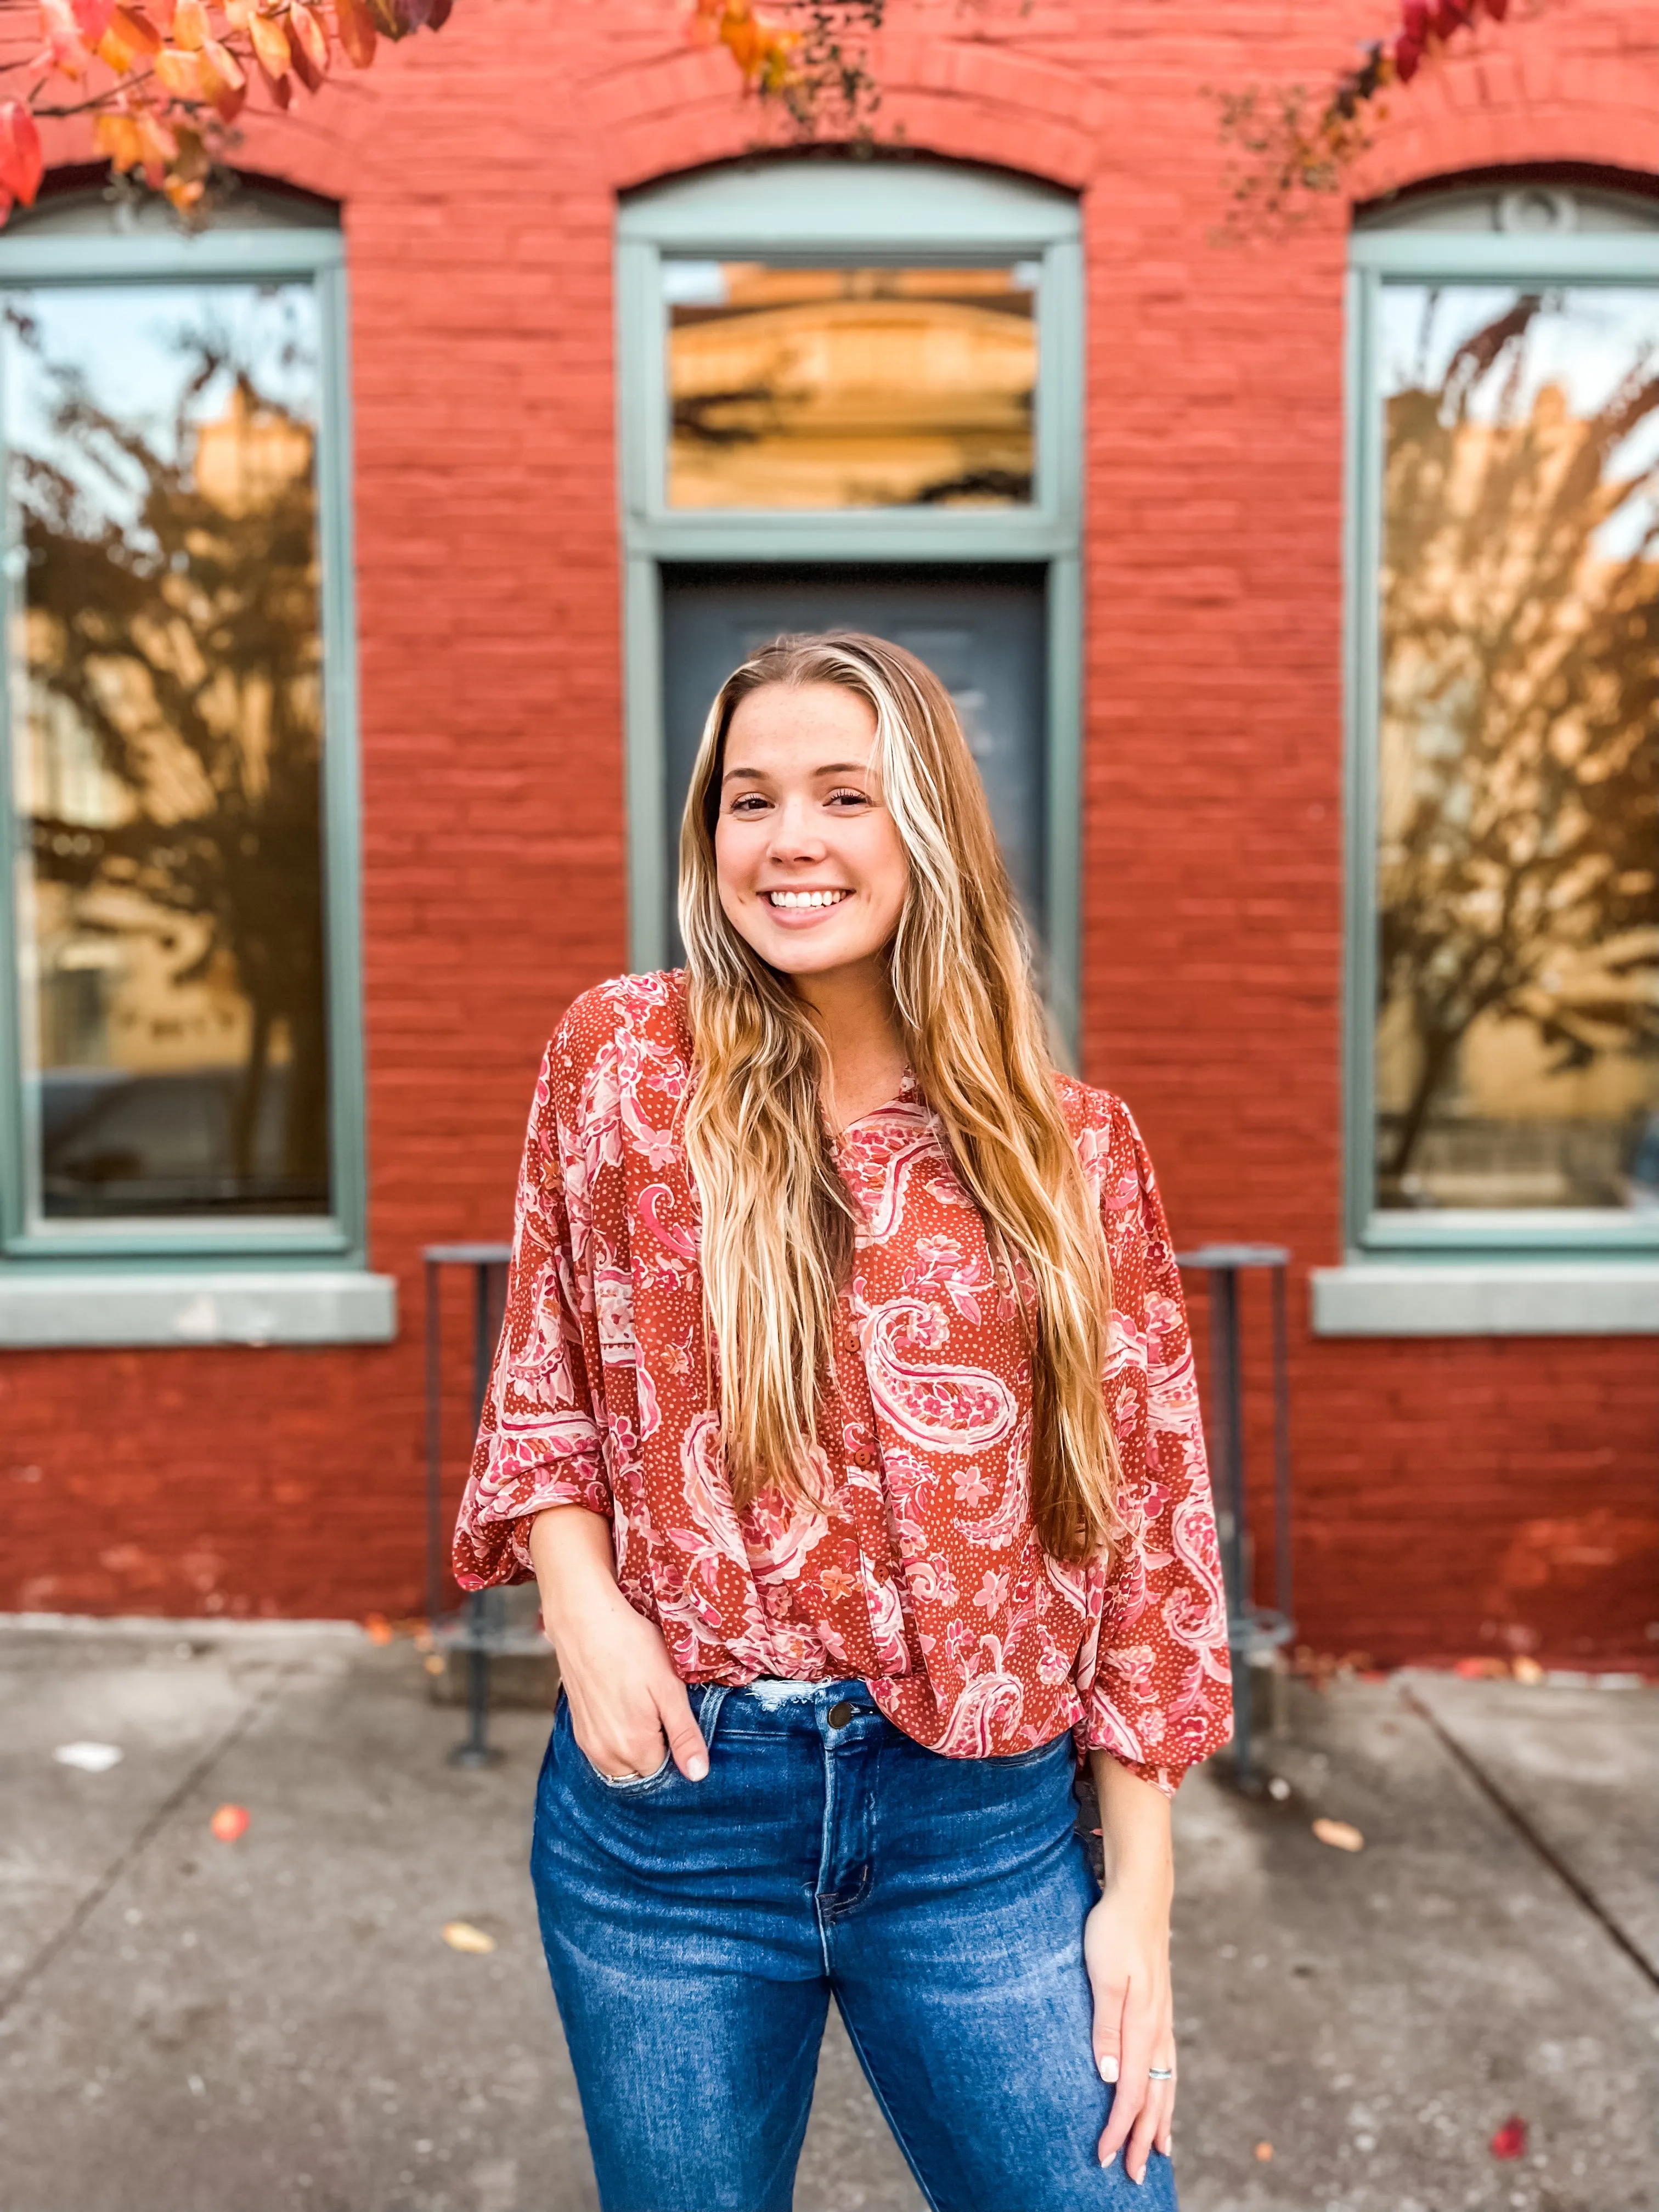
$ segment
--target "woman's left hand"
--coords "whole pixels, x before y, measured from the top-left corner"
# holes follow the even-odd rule
[[[1162,1882],[1119,1879],[1090,1911],[1085,1924],[1084,1954],[1094,1999],[1093,2053],[1103,2079],[1116,2086],[1113,2106],[1098,2148],[1102,2165],[1108,2165],[1121,2150],[1131,2180],[1141,2183],[1152,2149],[1170,2153],[1176,2061],[1169,1950],[1169,1893]],[[1149,2079],[1148,2067],[1170,2069],[1170,2079]]]

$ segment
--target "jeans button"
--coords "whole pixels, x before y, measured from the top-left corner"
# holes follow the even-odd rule
[[[835,1705],[829,1711],[828,1719],[830,1725],[838,1729],[845,1726],[854,1716],[854,1707],[849,1701],[842,1700]]]

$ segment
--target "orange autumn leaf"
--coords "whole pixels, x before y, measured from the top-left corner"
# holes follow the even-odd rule
[[[142,9],[118,5],[112,12],[111,30],[124,44],[145,55],[154,55],[163,43],[159,33]]]
[[[143,158],[143,143],[136,121],[128,114],[107,112],[94,118],[94,142],[96,150],[108,161],[118,173],[124,173],[140,165]]]
[[[199,51],[210,35],[210,27],[204,0],[177,0],[172,31],[173,43],[190,51]]]
[[[292,81],[287,75],[274,76],[260,63],[255,62],[265,87],[274,103],[279,109],[286,111],[290,106],[293,96]]]
[[[255,13],[248,20],[247,27],[254,57],[271,78],[283,77],[290,65],[290,47],[287,34],[280,22],[271,17]]]
[[[374,56],[378,36],[374,21],[366,0],[336,0],[336,20],[340,45],[352,65],[359,70],[369,66]]]
[[[197,55],[168,46],[162,48],[155,58],[155,71],[157,81],[171,96],[182,100],[194,101],[204,97],[200,65]]]
[[[202,52],[203,64],[218,82],[220,87],[229,92],[239,92],[246,88],[246,75],[234,54],[217,40],[210,38],[204,41]]]

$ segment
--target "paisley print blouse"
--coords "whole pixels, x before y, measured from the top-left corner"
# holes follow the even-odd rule
[[[1044,1554],[1029,1513],[1030,1376],[1013,1285],[914,1085],[842,1133],[836,1158],[860,1216],[852,1278],[839,1299],[832,1391],[813,1455],[817,1506],[765,1490],[744,1512],[733,1508],[707,1395],[696,1195],[676,1121],[691,1077],[680,973],[629,976],[592,989],[571,1006],[550,1046],[537,1085],[519,1188],[505,1317],[453,1554],[465,1589],[527,1577],[529,1519],[550,1505],[579,1504],[611,1521],[621,1589],[661,1631],[682,1679],[738,1685],[763,1675],[806,1680],[863,1676],[879,1707],[914,1739],[951,1757],[1019,1753],[1072,1729],[1079,1749],[1103,1748],[1165,1790],[1229,1736],[1231,1715],[1224,1601],[1192,1358],[1177,1271],[1149,1159],[1127,1109],[1109,1094],[1059,1078],[1063,1108],[1106,1227],[1115,1286],[1104,1383],[1123,1458],[1125,1537],[1108,1565],[1068,1565]]]

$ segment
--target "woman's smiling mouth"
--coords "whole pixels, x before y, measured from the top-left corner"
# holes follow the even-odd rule
[[[846,889],[796,890],[781,890],[762,892],[761,897],[775,912],[823,911],[837,906],[853,895]]]

